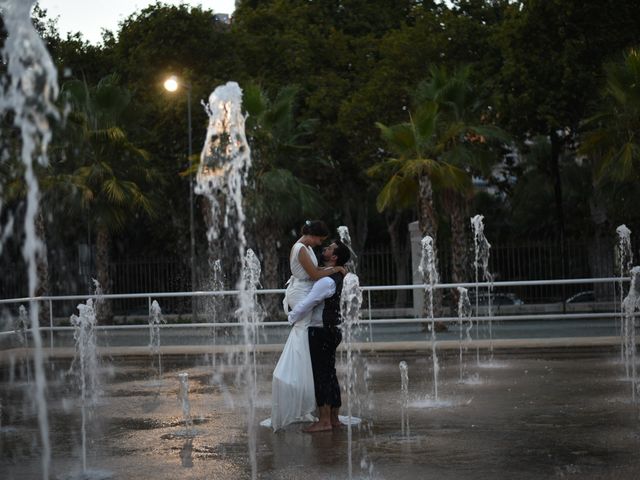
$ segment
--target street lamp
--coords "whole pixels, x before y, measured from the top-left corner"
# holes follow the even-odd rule
[[[188,157],[189,163],[192,155],[192,128],[191,105],[191,84],[188,82],[183,82],[175,76],[171,76],[164,81],[164,88],[171,93],[177,91],[180,87],[184,88],[187,94],[188,139]],[[194,189],[193,180],[193,174],[190,170],[189,179],[189,195],[190,217],[190,244],[191,278],[191,287],[193,292],[195,288],[195,244],[194,221],[194,208],[193,193]],[[195,297],[192,295],[192,316],[195,315]]]

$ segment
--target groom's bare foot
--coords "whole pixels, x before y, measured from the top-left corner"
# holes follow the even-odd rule
[[[333,427],[331,423],[317,422],[315,423],[309,427],[303,430],[306,433],[311,433],[327,431],[331,431]]]

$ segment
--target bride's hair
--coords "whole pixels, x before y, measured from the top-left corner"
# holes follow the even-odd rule
[[[320,237],[327,237],[329,234],[329,230],[327,226],[323,221],[319,220],[306,220],[304,224],[301,229],[302,235],[310,235]]]

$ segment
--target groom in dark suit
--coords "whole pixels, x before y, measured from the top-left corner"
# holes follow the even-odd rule
[[[338,272],[330,276],[319,279],[314,285],[310,292],[288,315],[288,321],[292,325],[313,310],[308,330],[310,353],[312,365],[316,400],[320,420],[305,430],[310,433],[329,430],[340,425],[338,415],[341,404],[341,395],[335,367],[335,360],[336,350],[342,339],[342,334],[339,326],[341,322],[340,307],[340,298],[344,275]],[[335,240],[322,250],[322,258],[326,267],[343,266],[350,258],[349,248],[339,240]]]

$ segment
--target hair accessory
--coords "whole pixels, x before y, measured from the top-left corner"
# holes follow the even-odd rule
[[[306,220],[305,223],[307,226],[311,226],[311,222],[310,220]]]

